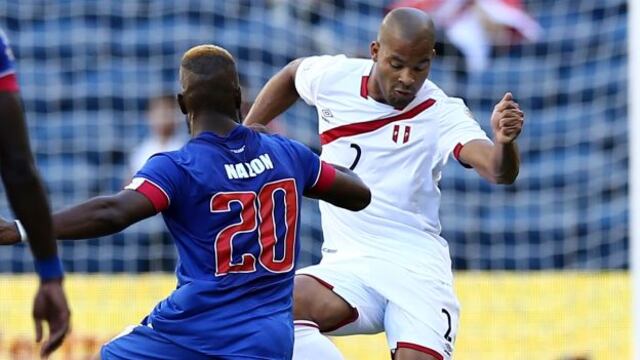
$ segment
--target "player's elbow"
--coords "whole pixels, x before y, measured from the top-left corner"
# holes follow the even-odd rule
[[[516,170],[515,171],[495,177],[495,181],[493,181],[497,184],[504,185],[510,185],[514,184],[517,178],[519,172],[520,171]]]
[[[369,188],[363,185],[361,188],[354,192],[350,203],[348,209],[354,211],[359,211],[364,209],[370,204],[371,200],[371,192]]]

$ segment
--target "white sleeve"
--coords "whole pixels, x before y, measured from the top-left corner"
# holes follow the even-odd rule
[[[323,77],[328,69],[339,61],[346,58],[344,55],[331,56],[326,55],[324,56],[314,56],[303,59],[296,72],[295,79],[295,86],[298,93],[305,102],[310,105],[315,105],[318,94],[320,90],[320,84]]]
[[[439,135],[438,148],[444,162],[453,154],[457,161],[458,152],[465,144],[473,140],[486,140],[491,142],[484,131],[473,117],[470,111],[461,99],[448,97],[442,100],[441,108],[443,112],[439,119]]]

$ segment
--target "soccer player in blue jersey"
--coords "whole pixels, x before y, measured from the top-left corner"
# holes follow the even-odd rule
[[[180,108],[187,116],[187,122],[192,138],[181,150],[153,155],[125,189],[116,195],[96,198],[54,214],[54,231],[60,239],[90,238],[115,233],[138,221],[161,212],[168,228],[176,242],[179,255],[177,270],[178,287],[170,296],[160,302],[142,322],[103,346],[100,355],[103,359],[291,359],[293,346],[292,294],[295,262],[299,247],[300,205],[302,193],[354,211],[367,207],[371,196],[367,187],[349,170],[324,163],[304,145],[279,136],[262,134],[239,124],[240,88],[234,60],[226,50],[212,45],[203,45],[189,49],[182,58],[180,73],[182,93],[177,96]],[[0,228],[0,242],[9,243],[17,239],[2,235],[10,228],[5,223]]]
[[[19,235],[18,239],[23,241],[28,240],[35,259],[35,267],[41,281],[33,304],[33,316],[36,323],[36,339],[39,343],[43,337],[42,320],[48,323],[50,336],[41,349],[41,356],[47,356],[60,346],[69,329],[70,313],[62,285],[63,277],[63,269],[57,254],[56,242],[53,235],[50,211],[45,191],[34,163],[29,144],[27,131],[20,99],[18,82],[16,78],[12,52],[4,32],[0,29],[0,174],[11,206],[19,220],[9,226]],[[0,314],[1,319],[5,314]]]

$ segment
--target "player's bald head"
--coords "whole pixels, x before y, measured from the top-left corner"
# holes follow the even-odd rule
[[[435,44],[435,25],[430,15],[423,11],[413,8],[397,8],[388,13],[383,20],[378,33],[378,41],[382,44],[399,39],[411,43],[416,42],[427,41],[431,46],[432,49]]]
[[[401,109],[408,105],[415,97],[418,91],[423,85],[429,74],[432,59],[435,55],[435,29],[433,21],[429,15],[421,10],[410,8],[398,8],[386,15],[381,24],[377,40],[372,42],[370,47],[372,59],[376,64],[372,71],[370,76],[373,81],[369,82],[367,86],[371,89],[371,96],[396,108]]]
[[[239,80],[234,59],[228,51],[221,47],[214,45],[207,44],[193,47],[183,54],[180,69],[180,81],[182,89],[183,102],[186,107],[183,111],[192,111],[204,108],[210,108],[221,112],[230,113],[235,111],[240,102],[239,95],[240,91]]]

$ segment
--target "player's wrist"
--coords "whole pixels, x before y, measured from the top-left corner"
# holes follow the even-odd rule
[[[17,236],[18,234],[18,239],[15,243],[20,242],[24,243],[28,241],[28,236],[25,229],[20,221],[21,220],[14,220],[14,224],[16,228]]]
[[[62,265],[60,258],[56,255],[43,259],[36,259],[34,262],[36,272],[39,276],[41,281],[45,282],[64,278],[64,273]]]

